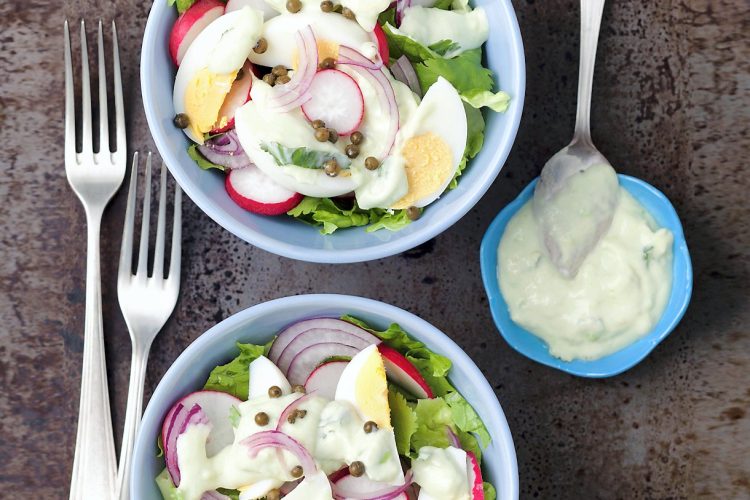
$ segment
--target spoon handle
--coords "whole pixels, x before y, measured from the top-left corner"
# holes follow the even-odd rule
[[[578,89],[578,99],[575,132],[575,138],[590,145],[593,145],[590,133],[590,110],[594,70],[599,32],[605,0],[581,0],[581,26],[580,59]]]

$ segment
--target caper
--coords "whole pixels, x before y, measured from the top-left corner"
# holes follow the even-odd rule
[[[330,177],[335,177],[340,173],[340,168],[338,164],[335,159],[329,159],[324,164],[324,169],[326,174]]]
[[[264,75],[262,79],[266,83],[271,86],[275,85],[276,81],[276,77],[271,73],[267,73],[269,74]]]
[[[321,120],[319,119],[315,119],[317,120],[313,120],[311,124],[314,129],[325,128],[325,123]]]
[[[290,424],[294,424],[296,421],[297,416],[296,412],[293,412],[287,416],[287,422]]]
[[[280,492],[277,488],[272,490],[268,491],[265,496],[266,500],[280,500]]]
[[[378,428],[377,424],[373,421],[368,421],[364,423],[363,429],[365,433],[370,433],[376,431]]]
[[[289,83],[291,79],[289,75],[288,74],[286,75],[282,75],[277,77],[276,79],[276,83],[280,84],[284,84]]]
[[[354,144],[359,145],[364,139],[364,137],[362,133],[358,131],[356,131],[351,134],[350,139],[351,143]]]
[[[286,5],[286,9],[291,13],[296,13],[300,11],[302,7],[302,4],[300,0],[287,0]]]
[[[264,412],[259,412],[255,415],[254,419],[256,424],[260,426],[264,426],[268,424],[269,422],[269,416]]]
[[[282,391],[280,387],[276,386],[271,386],[268,390],[268,395],[272,398],[277,398],[281,397],[282,393]]]
[[[298,466],[293,467],[290,472],[291,472],[291,474],[294,478],[298,478],[302,476],[304,472],[302,467],[298,465]]]
[[[414,221],[420,218],[421,212],[420,208],[413,206],[409,206],[411,207],[407,208],[407,213],[406,211],[407,216],[410,220]]]
[[[330,133],[328,129],[326,128],[316,128],[314,134],[315,138],[320,142],[326,142],[329,138]]]
[[[277,77],[285,75],[287,75],[288,71],[286,67],[282,65],[277,65],[272,68],[272,74]]]
[[[355,20],[357,18],[356,17],[354,13],[350,8],[344,7],[341,12],[342,15],[346,18],[351,20]]]
[[[175,115],[173,122],[175,126],[181,129],[185,129],[190,125],[190,121],[188,115],[184,113],[179,113]]]
[[[328,129],[329,131],[329,139],[328,139],[331,143],[335,143],[338,141],[339,137],[337,131],[331,128],[332,129]]]
[[[335,66],[335,60],[331,57],[326,57],[319,63],[319,67],[322,69],[333,69]]]
[[[356,158],[359,154],[360,151],[358,146],[354,144],[350,144],[345,147],[345,152],[347,156],[348,157],[352,159]]]
[[[366,158],[364,163],[366,168],[369,170],[375,170],[380,167],[380,162],[374,157],[371,156]]]
[[[306,393],[306,390],[304,386],[297,384],[292,387],[292,391],[296,393],[302,393],[302,394]]]
[[[355,477],[361,477],[365,472],[365,466],[363,462],[359,461],[353,461],[349,466],[349,474]]]
[[[268,43],[266,39],[264,38],[260,38],[257,42],[253,49],[254,52],[258,54],[263,54],[261,53],[267,52],[266,51],[268,47]]]
[[[340,4],[335,4],[334,7],[333,11],[337,13],[341,13],[343,8],[344,7]]]
[[[297,410],[296,413],[298,418],[303,419],[304,419],[307,414],[307,410]]]
[[[325,0],[321,2],[320,7],[323,12],[332,12],[334,8],[334,5],[332,1],[328,0]]]

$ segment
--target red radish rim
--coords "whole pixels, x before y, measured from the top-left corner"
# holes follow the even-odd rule
[[[420,394],[413,394],[416,396],[422,396],[421,399],[430,399],[434,398],[434,394],[430,386],[416,367],[402,354],[397,350],[384,343],[378,344],[378,349],[386,364],[386,371],[388,363],[392,363],[395,367],[401,371],[421,389],[424,395]],[[394,362],[394,358],[399,360],[402,364]],[[404,384],[396,384],[402,386]],[[408,387],[403,387],[408,390]],[[415,392],[410,390],[409,392]]]
[[[314,392],[310,392],[296,399],[284,408],[279,417],[276,428],[277,431],[281,431],[281,428],[283,424],[295,409],[303,403],[310,399],[315,393]]]
[[[246,210],[255,213],[272,216],[284,214],[299,204],[305,197],[299,193],[292,193],[291,197],[281,202],[271,203],[265,203],[249,198],[236,190],[231,181],[231,176],[233,172],[237,172],[243,169],[234,169],[229,172],[225,179],[225,188],[229,196],[237,205]],[[251,164],[248,168],[253,168],[258,169],[255,165]]]
[[[334,483],[332,489],[334,494],[334,498],[338,500],[352,499],[357,500],[392,500],[405,492],[413,481],[413,474],[410,469],[406,474],[404,480],[404,484],[399,486],[390,486],[374,492],[364,493],[356,491],[348,491],[340,487],[341,478]]]
[[[191,43],[203,29],[214,20],[223,15],[225,9],[225,5],[217,0],[199,0],[179,16],[175,22],[170,33],[169,42],[168,46],[170,57],[175,65],[179,67],[181,60],[179,56],[180,48],[190,32],[198,22],[215,9],[221,9],[221,12],[212,19],[192,36]],[[176,42],[177,30],[184,29],[178,43]],[[187,50],[187,46],[182,55],[183,57]],[[190,25],[184,24],[191,20]]]

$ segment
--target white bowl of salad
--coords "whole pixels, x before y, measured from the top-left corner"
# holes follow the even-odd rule
[[[478,0],[476,8],[464,0],[360,0],[178,0],[156,0],[149,17],[142,52],[141,79],[146,115],[158,149],[183,189],[212,218],[248,242],[288,257],[321,262],[352,262],[384,257],[413,247],[443,231],[467,212],[478,200],[498,174],[516,134],[523,101],[524,81],[523,50],[511,2]]]
[[[131,491],[135,499],[225,500],[276,499],[406,499],[485,500],[518,498],[518,479],[515,453],[509,428],[494,392],[470,358],[442,332],[412,314],[377,301],[341,295],[309,295],[284,298],[257,305],[227,319],[201,336],[176,360],[157,387],[147,407],[135,447]]]

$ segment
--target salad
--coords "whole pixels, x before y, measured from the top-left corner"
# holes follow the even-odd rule
[[[238,343],[239,355],[229,363],[212,369],[203,389],[178,400],[164,418],[159,444],[165,460],[165,469],[155,478],[165,500],[344,499],[495,500],[495,488],[481,477],[482,449],[490,441],[488,431],[470,404],[453,387],[447,377],[452,362],[413,339],[396,323],[381,332],[352,317],[314,318],[290,325],[265,346]]]
[[[482,147],[484,126],[482,107],[503,113],[511,100],[505,92],[495,92],[492,72],[482,65],[482,47],[489,35],[488,17],[482,8],[472,9],[465,0],[377,0],[197,0],[171,0],[180,12],[169,38],[169,52],[177,67],[173,95],[175,113],[174,122],[190,138],[188,153],[201,168],[223,170],[228,196],[244,209],[264,215],[288,215],[319,227],[325,235],[344,227],[367,226],[367,231],[401,229],[420,216],[423,209],[456,184],[461,173]]]

